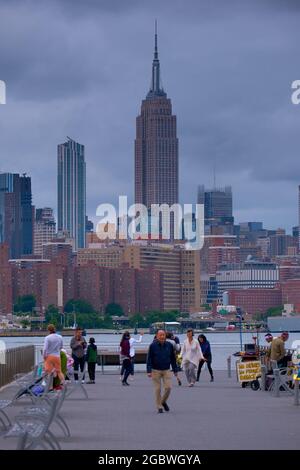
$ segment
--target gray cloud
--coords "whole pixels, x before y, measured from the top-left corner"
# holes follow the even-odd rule
[[[215,160],[217,169],[217,185],[233,185],[236,220],[264,220],[269,227],[283,226],[289,229],[297,223],[297,187],[299,180],[299,142],[300,108],[291,104],[291,81],[300,78],[298,55],[300,9],[299,2],[275,0],[227,1],[192,0],[138,1],[79,0],[29,1],[24,2],[0,0],[0,78],[7,81],[7,105],[0,107],[0,171],[26,171],[32,176],[35,205],[56,205],[56,146],[68,135],[86,145],[88,205],[89,216],[94,216],[97,205],[102,202],[115,203],[119,194],[126,194],[133,199],[133,171],[135,118],[149,86],[153,45],[153,24],[156,16],[159,23],[159,48],[164,86],[173,103],[173,109],[178,117],[178,134],[180,141],[180,191],[182,202],[194,202],[198,183],[213,184],[212,170]]]

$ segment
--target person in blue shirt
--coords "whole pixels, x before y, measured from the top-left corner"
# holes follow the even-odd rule
[[[155,389],[156,405],[159,413],[163,413],[164,410],[168,412],[169,408],[167,401],[171,393],[172,379],[172,375],[170,369],[170,365],[175,376],[177,376],[177,364],[173,345],[170,342],[166,341],[166,332],[163,330],[159,330],[156,335],[155,339],[149,347],[147,358],[147,371],[148,377],[152,378],[153,384]],[[162,396],[161,393],[162,383],[165,390],[164,391]]]
[[[207,363],[208,370],[210,374],[212,383],[214,381],[214,377],[213,372],[211,365],[212,361],[212,356],[210,344],[205,335],[201,334],[198,336],[198,340],[205,360],[200,360],[198,368],[197,377],[197,381],[199,381],[202,367],[205,362]]]

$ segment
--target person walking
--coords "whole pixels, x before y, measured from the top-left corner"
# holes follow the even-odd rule
[[[189,387],[193,387],[196,381],[196,375],[197,369],[199,365],[200,360],[205,360],[200,347],[199,342],[194,339],[194,334],[193,329],[187,329],[187,337],[183,344],[182,351],[182,360],[183,368],[185,372]]]
[[[149,378],[151,378],[154,386],[156,403],[157,408],[160,415],[165,410],[167,413],[170,409],[167,402],[171,392],[172,382],[172,377],[170,367],[171,366],[175,376],[177,376],[177,367],[175,354],[173,345],[170,342],[166,341],[166,332],[163,330],[159,330],[156,335],[156,338],[149,347],[147,358],[147,373]],[[162,392],[162,383],[164,388],[163,395]]]
[[[181,349],[179,338],[174,336],[175,335],[171,332],[166,332],[166,341],[170,342],[172,345],[174,349],[176,359],[177,369],[177,375],[176,377],[178,385],[180,386],[183,384],[182,383],[179,376],[179,372],[180,368],[179,363],[179,356]]]
[[[70,343],[70,347],[72,351],[72,357],[74,361],[74,375],[75,381],[78,381],[78,373],[79,367],[82,374],[82,383],[86,382],[84,379],[85,357],[85,350],[87,346],[86,340],[82,335],[82,328],[76,327],[75,334]]]
[[[128,331],[126,331],[123,335],[120,344],[120,361],[122,365],[121,370],[122,386],[127,386],[131,385],[127,382],[127,380],[129,376],[132,372],[132,366],[130,354],[130,335]]]
[[[62,336],[57,334],[55,328],[54,324],[49,324],[47,328],[49,334],[45,337],[43,350],[44,366],[45,372],[49,374],[53,372],[57,376],[59,380],[61,385],[64,384],[65,378],[63,373],[61,369],[61,359],[60,355],[63,347],[63,343]]]
[[[204,359],[200,360],[197,373],[197,382],[199,382],[202,367],[205,362],[207,363],[208,370],[210,374],[211,378],[210,382],[214,382],[214,378],[213,371],[211,366],[212,360],[212,356],[210,344],[205,335],[201,334],[198,336],[198,340]]]
[[[95,343],[95,338],[91,337],[89,341],[89,344],[87,348],[86,357],[87,362],[88,366],[89,382],[86,383],[90,384],[95,384],[95,371],[97,359],[97,347]]]

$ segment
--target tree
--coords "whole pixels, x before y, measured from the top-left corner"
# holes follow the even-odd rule
[[[267,320],[268,317],[275,316],[281,316],[282,314],[283,307],[281,304],[281,306],[269,308],[266,312],[258,314],[255,315],[255,319],[258,320]]]
[[[176,310],[172,310],[172,311],[163,312],[159,311],[152,311],[147,313],[146,315],[146,319],[149,325],[153,323],[160,322],[169,322],[176,321],[179,314],[180,313]]]
[[[58,308],[51,304],[52,305],[49,305],[45,313],[45,319],[48,324],[54,324],[55,327],[59,329],[61,329],[63,325],[62,324],[62,320],[61,315],[58,309]]]
[[[30,321],[27,319],[22,319],[20,323],[21,324],[23,328],[25,328],[30,325]]]
[[[109,303],[108,305],[107,303],[105,310],[105,314],[111,316],[123,316],[124,314],[122,307],[122,306],[116,303]]]
[[[14,306],[14,312],[17,313],[32,313],[33,310],[36,306],[36,299],[34,295],[30,294],[30,295],[19,296],[17,300],[17,302]]]
[[[93,313],[95,312],[93,306],[88,302],[82,299],[76,299],[78,300],[70,299],[66,304],[63,310],[67,313],[72,313],[73,311],[77,313]]]
[[[149,322],[147,321],[145,317],[138,313],[138,314],[132,316],[129,320],[129,324],[131,327],[135,327],[137,326],[141,328],[144,328],[149,326]]]

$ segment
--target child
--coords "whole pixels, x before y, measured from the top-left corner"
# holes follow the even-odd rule
[[[90,381],[86,383],[91,384],[95,384],[95,370],[97,358],[97,347],[95,344],[95,340],[92,336],[89,341],[89,345],[88,345],[86,354],[86,358],[88,365],[88,372],[90,380]]]

